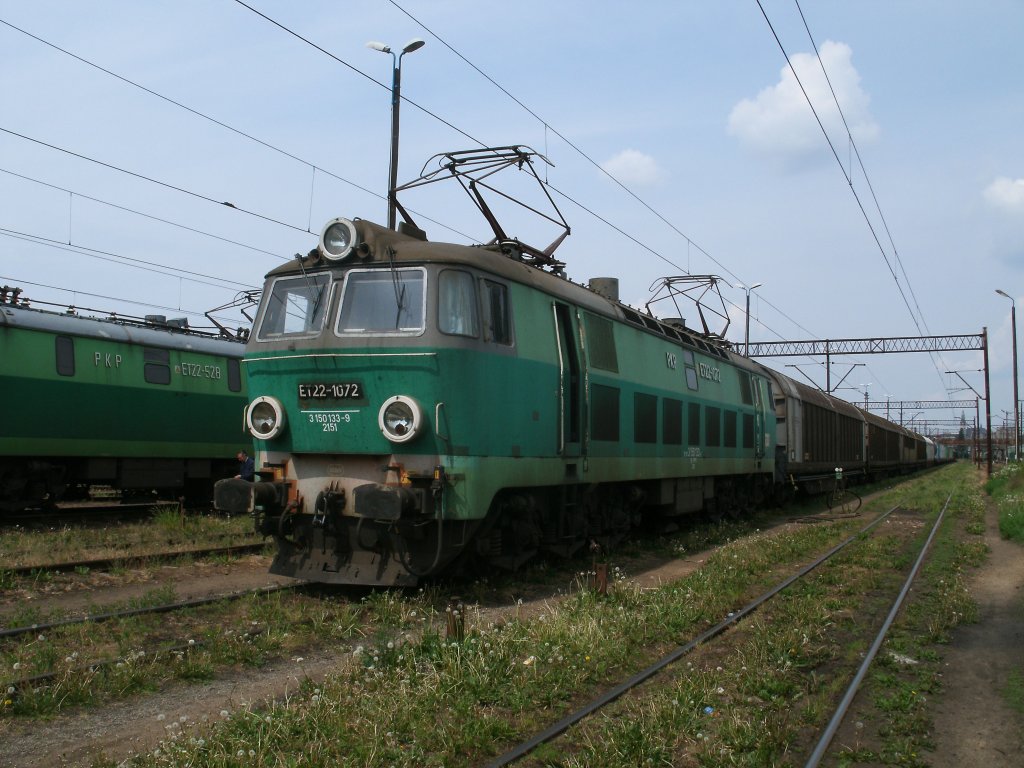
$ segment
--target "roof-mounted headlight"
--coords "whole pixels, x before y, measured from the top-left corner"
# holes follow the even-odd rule
[[[246,421],[248,429],[254,438],[261,440],[269,440],[279,435],[283,432],[285,424],[285,413],[282,405],[276,398],[269,396],[261,396],[252,401],[246,412]]]
[[[402,443],[410,441],[418,435],[424,422],[421,409],[415,400],[406,396],[399,395],[389,398],[381,407],[378,416],[378,424],[385,437],[393,443]]]
[[[346,218],[334,218],[325,226],[320,237],[319,250],[326,259],[333,261],[340,261],[347,258],[357,251],[358,245],[358,237],[354,223]]]

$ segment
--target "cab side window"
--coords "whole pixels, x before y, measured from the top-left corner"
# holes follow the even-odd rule
[[[73,337],[65,336],[56,336],[55,341],[56,369],[58,374],[62,376],[75,376],[74,343]]]
[[[144,353],[144,378],[147,383],[165,385],[170,384],[171,379],[170,372],[170,360],[169,350],[152,348],[145,348]]]
[[[682,355],[684,364],[685,376],[686,384],[689,390],[698,391],[698,380],[696,364],[694,353],[689,350],[684,350]]]
[[[507,286],[484,279],[482,285],[484,332],[485,340],[494,343],[506,345],[512,345],[512,332],[511,317]]]
[[[475,337],[479,336],[479,325],[474,277],[470,273],[459,270],[446,269],[441,271],[439,279],[438,314],[438,328],[445,334]]]

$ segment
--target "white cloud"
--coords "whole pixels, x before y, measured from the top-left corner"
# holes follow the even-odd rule
[[[790,67],[786,65],[781,69],[779,83],[764,89],[753,99],[744,99],[734,106],[728,118],[728,131],[751,149],[790,164],[806,162],[814,157],[830,155],[819,126]],[[876,139],[880,130],[869,111],[869,97],[860,86],[860,77],[851,61],[852,49],[844,43],[825,41],[820,50],[821,59],[828,76],[827,81],[817,58],[812,54],[802,53],[791,56],[792,63],[813,105],[833,142],[845,146],[846,129],[835,103],[837,98],[855,141],[862,143]]]
[[[1012,179],[1004,177],[999,177],[988,186],[984,192],[985,199],[994,207],[1012,213],[1024,213],[1024,179]]]
[[[653,157],[633,149],[626,149],[600,165],[605,171],[624,184],[629,185],[647,186],[658,183],[664,179],[666,175],[665,171],[659,167]]]

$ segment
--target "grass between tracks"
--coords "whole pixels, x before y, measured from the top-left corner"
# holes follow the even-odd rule
[[[45,578],[47,564],[88,560],[124,558],[126,562],[147,554],[203,547],[256,543],[263,540],[254,533],[251,517],[246,516],[200,515],[181,515],[174,506],[157,509],[153,519],[101,526],[69,525],[40,530],[32,527],[17,527],[5,530],[0,538],[0,563],[9,568],[39,566],[41,578]],[[15,578],[0,566],[0,588],[11,588]]]
[[[5,694],[0,700],[0,715],[8,717],[52,716],[70,706],[99,704],[143,692],[155,691],[172,680],[206,682],[232,668],[258,668],[271,662],[295,656],[317,642],[347,642],[362,620],[360,607],[342,599],[314,598],[289,592],[278,592],[166,614],[151,614],[93,624],[80,624],[0,642],[0,683],[5,681]],[[119,606],[104,606],[102,611],[167,604],[175,599],[172,588],[152,590],[144,599]],[[32,681],[36,675],[53,675],[47,681]]]
[[[140,766],[346,765],[475,766],[548,725],[701,632],[866,522],[857,519],[749,533],[714,551],[697,572],[658,589],[641,589],[619,570],[609,595],[601,597],[581,588],[536,610],[527,605],[510,619],[492,623],[483,608],[468,608],[462,639],[446,637],[446,614],[433,608],[430,591],[407,597],[396,592],[374,595],[363,604],[375,620],[347,668],[323,682],[310,681],[299,694],[261,709],[236,712],[212,729],[167,740],[156,753],[134,760]],[[808,751],[874,635],[948,490],[957,489],[939,545],[942,560],[927,572],[891,643],[891,650],[915,654],[918,666],[878,669],[868,692],[885,722],[858,721],[871,735],[870,746],[854,744],[850,749],[871,749],[881,762],[906,763],[928,745],[920,705],[937,683],[924,667],[952,626],[971,617],[971,608],[958,571],[983,556],[980,546],[961,544],[960,530],[973,522],[972,486],[963,467],[949,467],[874,503],[874,512],[898,503],[924,514],[899,514],[734,629],[520,764],[553,766],[692,765],[784,765]],[[692,542],[675,543],[688,552],[701,546]]]

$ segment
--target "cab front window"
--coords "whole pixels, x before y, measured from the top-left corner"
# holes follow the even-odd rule
[[[352,270],[347,273],[343,290],[337,329],[338,334],[379,335],[411,335],[423,332],[425,319],[425,271],[421,268]]]
[[[317,335],[322,329],[328,303],[329,276],[326,272],[313,275],[305,275],[297,277],[282,278],[275,282],[266,301],[257,336],[261,341]]]

